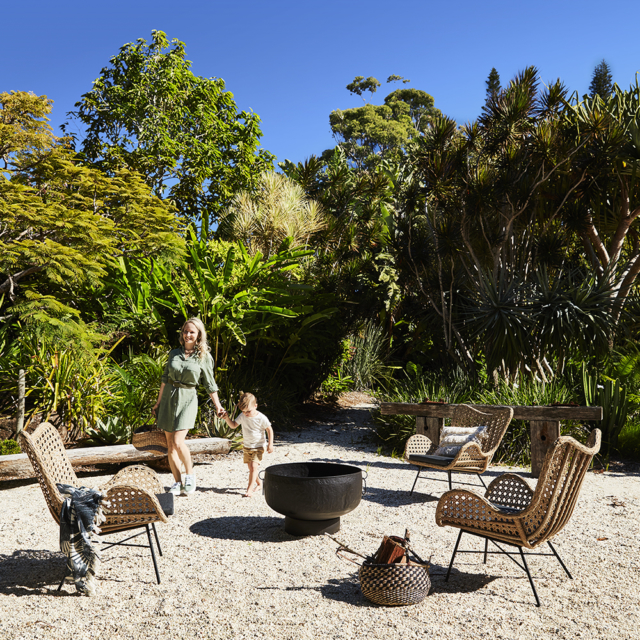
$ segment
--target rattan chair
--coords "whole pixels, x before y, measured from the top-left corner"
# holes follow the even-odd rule
[[[103,509],[107,520],[101,525],[102,535],[141,528],[145,530],[120,541],[106,544],[104,550],[118,545],[144,547],[150,549],[158,585],[161,581],[151,535],[153,531],[160,555],[163,555],[155,526],[156,522],[169,522],[156,494],[160,494],[162,499],[164,490],[155,472],[145,466],[135,465],[122,469],[107,483],[99,488],[106,493],[106,500],[111,504]],[[62,440],[57,430],[49,423],[41,423],[31,435],[23,431],[20,435],[20,445],[29,457],[42,490],[51,514],[56,522],[60,525],[60,512],[64,500],[57,488],[58,483],[77,487],[81,485],[67,457]],[[129,544],[128,541],[146,532],[149,544]],[[58,589],[58,591],[67,577],[66,573]]]
[[[456,406],[451,421],[451,426],[462,427],[470,427],[487,426],[487,434],[480,446],[474,442],[463,445],[455,457],[449,457],[433,455],[439,444],[433,442],[425,435],[417,434],[408,439],[406,444],[404,457],[405,461],[419,468],[410,493],[412,494],[421,472],[422,468],[436,469],[448,472],[449,489],[452,489],[452,472],[472,473],[477,474],[486,489],[486,486],[481,476],[487,469],[508,427],[513,415],[513,409],[509,407],[483,408],[482,412],[470,406],[462,404]]]
[[[458,548],[463,532],[484,538],[484,564],[488,554],[504,553],[526,572],[538,607],[540,602],[524,555],[554,555],[571,580],[571,575],[550,540],[564,528],[572,514],[586,473],[594,455],[600,450],[601,432],[596,428],[590,435],[586,447],[570,437],[560,437],[548,452],[535,490],[531,489],[523,478],[515,474],[507,473],[493,480],[483,497],[467,490],[455,490],[446,492],[440,499],[436,512],[436,521],[439,526],[452,526],[460,529],[447,574],[447,581],[457,553],[482,553],[482,551],[460,551]],[[524,554],[523,548],[534,549],[546,542],[553,554],[535,553]],[[518,548],[522,564],[502,547],[499,542]],[[500,550],[488,552],[489,540]]]

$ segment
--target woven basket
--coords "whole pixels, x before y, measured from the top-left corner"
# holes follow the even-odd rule
[[[383,605],[409,605],[419,603],[428,595],[431,583],[427,566],[415,564],[373,564],[363,563],[359,570],[359,577],[363,594],[372,602]]]
[[[132,443],[135,448],[142,451],[146,451],[154,453],[160,456],[167,456],[168,450],[165,432],[157,430],[144,431],[140,432],[140,430],[132,435]]]

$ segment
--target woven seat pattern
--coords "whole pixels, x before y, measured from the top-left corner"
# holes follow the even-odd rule
[[[116,485],[129,485],[144,489],[153,494],[162,493],[164,490],[160,482],[156,473],[151,469],[143,465],[131,465],[119,471],[109,482],[105,484],[103,488],[107,488]]]
[[[425,455],[432,454],[437,447],[429,438],[421,434],[413,435],[407,442],[405,448],[405,461],[416,465],[443,470],[476,473],[484,473],[488,467],[494,454],[503,438],[513,415],[513,410],[509,407],[500,407],[493,409],[480,411],[468,405],[457,405],[454,410],[454,414],[451,420],[451,425],[458,427],[470,427],[487,426],[486,435],[481,444],[471,442],[463,445],[451,463],[446,466],[439,466],[425,462],[409,461],[409,455]]]
[[[431,585],[427,566],[418,565],[407,565],[393,564],[373,565],[364,563],[359,570],[359,577],[363,594],[374,603],[385,605],[406,605],[419,603],[427,596]]]
[[[168,521],[155,495],[143,488],[124,485],[115,485],[108,489],[106,499],[110,505],[104,509],[106,520],[101,527],[103,532],[113,531],[130,528],[159,521],[166,522]]]
[[[484,496],[465,490],[458,489],[446,492],[440,499],[436,512],[436,520],[439,526],[451,526],[523,547],[532,549],[549,540],[565,526],[572,514],[586,473],[593,457],[600,449],[601,432],[597,429],[591,433],[586,446],[569,437],[560,437],[548,452],[536,489],[532,490],[524,479],[514,474],[505,474],[491,482]]]

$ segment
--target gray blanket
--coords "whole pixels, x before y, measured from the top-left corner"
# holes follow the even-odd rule
[[[60,549],[67,557],[67,567],[68,575],[72,576],[78,592],[85,595],[94,595],[96,591],[95,576],[100,564],[100,556],[97,546],[97,542],[93,540],[94,534],[100,533],[99,525],[105,520],[102,507],[102,503],[104,496],[102,492],[84,487],[76,488],[69,485],[57,484],[57,488],[65,499],[61,507],[60,520]]]

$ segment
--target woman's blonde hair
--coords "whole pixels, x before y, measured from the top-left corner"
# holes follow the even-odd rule
[[[205,359],[206,354],[210,352],[210,348],[208,344],[206,330],[204,325],[200,319],[195,317],[191,317],[182,326],[180,331],[179,340],[180,344],[184,347],[183,331],[186,325],[190,323],[196,327],[198,331],[195,348],[197,353],[197,357],[201,360]]]

